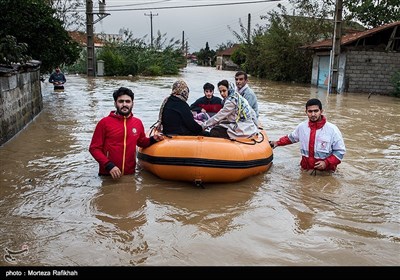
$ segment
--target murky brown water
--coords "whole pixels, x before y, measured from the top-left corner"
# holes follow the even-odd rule
[[[127,79],[89,78],[69,75],[65,92],[55,94],[48,83],[43,83],[44,110],[26,129],[0,148],[0,194],[1,206],[0,265],[10,265],[10,258],[6,258],[6,249],[17,251],[27,244],[29,252],[14,256],[14,265],[58,265],[99,266],[154,265],[344,265],[400,265],[400,100],[391,97],[348,94],[327,96],[326,92],[308,86],[286,85],[251,78],[251,85],[258,95],[261,119],[271,140],[290,132],[301,121],[305,119],[304,104],[310,97],[319,97],[323,102],[328,119],[339,126],[344,136],[347,153],[334,176],[312,176],[299,170],[300,154],[298,144],[274,149],[274,164],[267,173],[233,184],[208,184],[205,189],[199,189],[187,183],[164,181],[142,170],[135,176],[126,176],[117,181],[97,176],[98,166],[87,150],[96,122],[114,108],[111,92],[120,86],[131,87],[135,93],[135,115],[141,118],[147,128],[156,121],[159,107],[177,77]],[[223,78],[233,79],[234,72],[217,71],[213,69],[190,66],[181,75],[191,87],[189,104],[202,95],[202,85],[208,81],[215,84]]]

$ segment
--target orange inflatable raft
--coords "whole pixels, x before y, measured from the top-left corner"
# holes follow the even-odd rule
[[[146,148],[139,148],[137,155],[139,165],[144,169],[163,179],[178,181],[186,181],[193,182],[197,185],[208,182],[220,183],[235,182],[239,181],[254,175],[262,173],[268,170],[272,164],[273,156],[273,152],[268,140],[267,134],[263,130],[256,139],[245,139],[231,140],[219,138],[199,136],[170,136],[161,141]]]

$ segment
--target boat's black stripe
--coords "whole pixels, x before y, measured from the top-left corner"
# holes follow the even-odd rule
[[[273,159],[273,155],[267,158],[260,159],[254,160],[243,161],[221,160],[212,159],[190,158],[166,157],[161,157],[151,156],[138,152],[137,158],[141,160],[152,164],[165,165],[189,166],[204,167],[217,168],[240,169],[251,168],[260,166],[264,166],[270,163]]]

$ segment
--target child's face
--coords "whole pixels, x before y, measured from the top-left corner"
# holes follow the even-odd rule
[[[204,91],[204,93],[207,99],[211,99],[213,95],[213,90],[207,89]]]

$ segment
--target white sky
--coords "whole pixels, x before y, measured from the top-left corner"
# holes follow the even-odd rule
[[[126,28],[133,32],[134,38],[142,38],[146,35],[145,41],[149,44],[151,31],[150,16],[145,16],[145,14],[159,14],[153,17],[153,36],[157,38],[157,32],[165,33],[168,40],[172,38],[182,40],[182,30],[189,47],[189,52],[199,51],[202,47],[204,49],[207,41],[211,49],[215,50],[217,45],[230,41],[235,42],[237,41],[228,27],[240,33],[239,18],[247,28],[247,22],[248,14],[251,13],[251,30],[258,24],[263,26],[268,22],[264,19],[260,19],[260,15],[265,15],[270,11],[276,8],[279,3],[288,7],[288,0],[277,1],[273,0],[269,2],[238,4],[245,2],[259,2],[255,0],[172,0],[149,0],[145,1],[131,0],[106,0],[106,12],[112,14],[95,24],[95,33],[118,34],[121,28]],[[209,4],[234,4],[229,5],[206,7],[195,7],[159,9],[154,8],[161,7],[194,6]],[[94,12],[98,12],[98,1],[94,0]],[[128,9],[137,9],[139,8],[147,8],[143,10],[125,10]],[[111,11],[117,9],[126,11]],[[95,14],[94,18],[96,21],[97,17]]]

